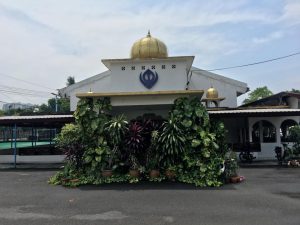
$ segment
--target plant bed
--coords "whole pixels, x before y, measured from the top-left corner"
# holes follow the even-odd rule
[[[139,170],[135,169],[130,169],[129,171],[129,175],[134,178],[136,178],[140,177],[140,173]]]
[[[136,183],[143,181],[160,182],[164,180],[175,181],[191,184],[201,187],[217,187],[222,185],[227,177],[231,177],[236,171],[234,160],[225,158],[228,151],[226,143],[224,125],[218,121],[211,121],[206,110],[198,98],[179,98],[175,100],[168,117],[163,121],[150,120],[149,116],[141,117],[129,121],[122,115],[112,116],[110,99],[105,97],[96,99],[90,98],[81,98],[74,114],[75,123],[66,125],[56,139],[58,148],[63,150],[66,155],[66,165],[64,169],[48,181],[53,184],[62,184],[67,186],[91,184],[98,185],[109,183]],[[71,178],[63,182],[62,178]],[[72,178],[78,180],[71,182]]]
[[[235,176],[230,178],[230,183],[239,183],[240,181],[240,176]]]
[[[101,175],[104,177],[111,177],[113,175],[113,171],[111,170],[102,170]]]
[[[149,174],[150,178],[155,179],[153,178],[158,178],[160,175],[160,171],[158,170],[154,170],[154,169],[150,171]]]
[[[176,171],[172,169],[167,169],[165,172],[165,174],[169,181],[170,180],[174,180],[176,176]]]

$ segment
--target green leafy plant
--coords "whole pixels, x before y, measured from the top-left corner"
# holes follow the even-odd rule
[[[137,158],[134,154],[130,154],[129,157],[130,169],[135,170],[139,170],[141,166],[140,167],[140,163],[139,163]]]
[[[157,145],[158,147],[158,142],[159,132],[156,130],[155,130],[151,132],[151,142],[149,147],[147,148],[146,153],[146,166],[148,170],[157,169],[159,169],[160,163],[158,150]]]
[[[218,186],[222,184],[222,171],[221,169],[224,162],[224,155],[225,147],[223,150],[224,138],[225,134],[221,123],[211,124],[209,118],[207,111],[201,103],[198,98],[180,98],[175,101],[172,111],[169,113],[182,123],[184,133],[186,136],[187,141],[185,154],[183,156],[183,163],[179,166],[177,179],[183,182],[195,184],[197,186]],[[222,146],[222,151],[220,150],[220,146]]]
[[[128,167],[119,167],[111,177],[101,176],[99,172],[106,169],[113,170],[120,165],[127,164],[131,168],[131,172],[150,170],[154,169],[176,171],[176,180],[185,183],[191,183],[197,186],[218,186],[222,185],[223,166],[228,160],[225,156],[228,149],[225,138],[226,131],[223,124],[219,121],[211,121],[206,110],[198,98],[182,98],[176,99],[167,120],[161,125],[161,119],[153,116],[141,117],[129,123],[123,115],[112,117],[109,114],[111,107],[109,98],[94,99],[90,98],[84,98],[79,101],[75,116],[75,124],[65,127],[58,138],[60,146],[70,152],[64,169],[51,178],[49,182],[55,184],[62,184],[68,186],[76,186],[82,184],[99,184],[117,182],[126,182],[133,183],[138,182],[142,179],[159,182],[167,178],[163,174],[153,179],[145,173],[143,177],[135,176],[131,173],[127,174]],[[233,174],[235,164],[231,162],[225,171],[226,174]],[[169,180],[175,180],[171,175],[167,174]]]
[[[66,156],[66,160],[70,163],[74,164],[77,169],[81,168],[82,166],[82,159],[84,152],[85,145],[83,142],[81,134],[81,130],[79,126],[75,124],[66,124],[62,129],[60,133],[57,136],[55,140],[56,142],[56,146],[63,151]]]
[[[144,148],[145,150],[145,145],[144,140],[145,142],[144,132],[143,128],[139,122],[135,121],[129,124],[129,126],[128,131],[125,137],[124,143],[126,150],[127,156],[129,160],[130,167],[136,169],[140,163],[138,159],[140,154],[143,154]]]
[[[181,162],[182,160],[182,155],[184,155],[185,151],[186,138],[185,137],[184,130],[182,129],[182,125],[174,118],[172,116],[169,120],[163,123],[162,130],[158,138],[157,143],[157,151],[160,156],[160,160],[163,166],[167,167],[171,165],[174,165]]]
[[[105,124],[105,130],[108,137],[113,148],[119,148],[121,144],[126,132],[128,129],[128,122],[125,117],[124,115],[119,115],[114,117]]]
[[[232,151],[231,151],[227,153],[225,159],[225,178],[228,179],[230,178],[238,175],[237,172],[238,168],[237,157],[236,153]]]
[[[81,131],[81,135],[84,142],[88,147],[94,148],[98,147],[99,143],[99,136],[104,136],[104,129],[105,124],[109,121],[110,117],[108,113],[111,109],[110,100],[109,98],[102,98],[95,100],[91,98],[82,98],[78,103],[77,109],[74,114],[76,124],[80,127]]]
[[[124,156],[122,153],[123,145],[123,141],[126,133],[128,129],[128,122],[125,117],[124,115],[120,115],[113,117],[105,124],[105,128],[104,130],[106,134],[106,136],[109,141],[109,145],[111,149],[111,150],[107,152],[104,163],[102,169],[105,170],[111,170],[115,169],[119,166],[123,165],[122,160],[124,160]]]
[[[292,141],[293,139],[293,144],[292,149],[293,155],[298,156],[300,155],[300,126],[298,125],[296,126],[294,126],[290,128],[290,136]]]
[[[111,165],[110,161],[106,158],[110,155],[111,150],[107,144],[107,143],[104,138],[105,137],[99,137],[99,146],[95,148],[89,148],[85,151],[84,158],[85,165],[87,166],[88,170],[95,172],[93,171],[95,171],[99,172],[102,168],[103,170],[104,165],[109,164],[110,167]]]

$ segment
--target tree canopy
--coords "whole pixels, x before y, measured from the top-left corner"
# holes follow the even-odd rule
[[[300,93],[300,90],[298,89],[296,89],[292,88],[291,92],[296,93]]]
[[[73,76],[68,76],[67,80],[66,85],[69,86],[73,84],[75,84],[75,77]]]
[[[26,109],[11,109],[6,111],[0,110],[0,116],[9,116],[16,115],[14,116],[29,115],[41,115],[52,114],[56,114],[55,110],[56,106],[56,102],[55,98],[52,98],[48,99],[48,104],[42,103],[44,104],[38,105],[34,105],[33,107]],[[58,110],[57,114],[65,114],[70,113],[70,100],[66,98],[61,98],[57,99]]]
[[[266,87],[268,86],[263,86],[265,87],[259,87],[254,90],[251,92],[249,94],[248,98],[246,98],[243,102],[243,104],[247,104],[263,98],[273,95],[273,92]]]

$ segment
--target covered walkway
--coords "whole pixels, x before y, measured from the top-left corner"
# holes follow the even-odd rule
[[[58,131],[66,124],[74,121],[73,115],[41,115],[39,116],[8,116],[0,117],[0,163],[5,163],[10,156],[12,156],[12,160],[8,160],[13,163],[14,168],[16,168],[18,161],[23,162],[28,162],[37,161],[33,158],[38,158],[38,162],[44,159],[34,155],[45,155],[45,149],[50,152],[52,156],[58,154],[54,147],[54,139]],[[44,152],[43,154],[42,149]],[[21,156],[26,155],[23,157]]]

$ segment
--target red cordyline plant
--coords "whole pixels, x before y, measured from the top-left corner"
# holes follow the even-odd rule
[[[129,154],[136,154],[142,150],[144,149],[145,145],[144,140],[145,142],[144,134],[144,130],[141,124],[137,122],[130,123],[125,140],[125,147],[127,150]]]

